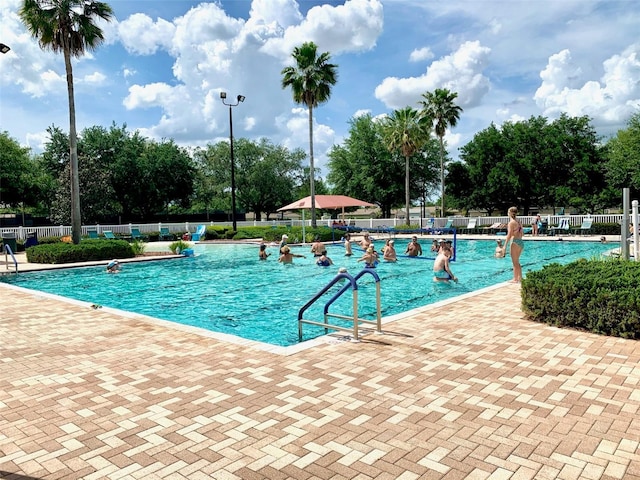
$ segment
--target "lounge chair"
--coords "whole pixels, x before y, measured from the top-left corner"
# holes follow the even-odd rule
[[[90,229],[86,231],[88,232],[89,239],[98,239],[100,238],[98,233],[96,229]]]
[[[507,227],[507,225],[508,224],[504,223],[497,222],[489,226],[482,229],[484,233],[493,234],[497,234],[497,233],[502,231],[506,231]]]
[[[115,235],[114,235],[112,231],[108,231],[107,230],[103,231],[103,234],[106,239],[115,240],[117,239]]]
[[[175,236],[170,232],[168,227],[161,227],[160,234],[160,240],[168,240],[172,241],[175,240]]]
[[[569,219],[567,218],[561,218],[558,226],[549,228],[549,233],[547,233],[551,236],[555,236],[557,232],[559,234],[563,233],[570,233],[570,228]]]
[[[474,217],[475,218],[470,218],[466,227],[462,228],[460,233],[466,234],[471,233],[475,233],[478,219]]]
[[[206,226],[204,225],[199,225],[196,231],[196,232],[191,235],[191,240],[194,241],[199,241],[205,237],[206,230]]]
[[[583,220],[582,225],[578,228],[571,229],[574,234],[580,232],[580,235],[583,235],[585,233],[591,233],[592,225],[594,220],[590,218],[586,218],[588,219]]]
[[[142,234],[139,229],[140,228],[131,228],[131,236],[132,240],[146,241],[148,238],[147,236]]]

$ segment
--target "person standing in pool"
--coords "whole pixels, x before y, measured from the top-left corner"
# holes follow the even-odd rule
[[[514,273],[514,277],[511,283],[519,283],[522,279],[522,268],[520,262],[520,257],[524,248],[523,233],[523,228],[521,223],[516,218],[518,212],[517,207],[512,207],[507,211],[510,218],[507,228],[507,234],[503,248],[503,251],[506,256],[506,249],[510,241],[510,253],[512,261]]]
[[[266,252],[266,246],[263,242],[263,244],[260,244],[259,251],[259,259],[262,260],[267,260],[267,259],[270,254]]]
[[[351,237],[349,233],[344,234],[344,240],[345,256],[353,256],[351,242]]]
[[[303,255],[295,254],[291,252],[289,247],[290,246],[287,245],[283,246],[281,250],[281,254],[278,260],[279,263],[290,264],[294,263],[293,262],[293,258],[307,258]]]
[[[448,283],[450,279],[457,283],[458,279],[452,272],[449,265],[449,260],[452,255],[451,249],[446,243],[442,243],[437,256],[434,262],[433,271],[433,280],[436,282],[443,282]]]
[[[281,239],[280,246],[280,253],[282,253],[283,249],[287,244],[288,240],[288,235],[284,234],[283,234]]]

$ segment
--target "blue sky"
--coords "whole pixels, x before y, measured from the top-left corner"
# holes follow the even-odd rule
[[[173,138],[178,144],[195,147],[229,138],[228,111],[219,100],[219,91],[226,91],[231,99],[241,93],[247,99],[233,111],[235,137],[269,138],[272,142],[308,151],[307,110],[291,102],[291,91],[281,89],[281,69],[290,62],[293,47],[312,40],[337,63],[339,77],[329,102],[315,110],[314,127],[316,164],[326,176],[326,152],[346,137],[351,117],[367,112],[377,117],[406,106],[417,107],[422,93],[443,87],[459,93],[458,104],[464,109],[459,123],[446,137],[450,153],[456,158],[458,149],[493,122],[516,121],[539,115],[554,119],[564,112],[574,116],[589,115],[600,134],[606,137],[625,127],[628,118],[640,109],[640,4],[635,0],[352,0],[343,1],[245,0],[198,2],[187,0],[111,0],[115,20],[103,26],[107,42],[96,51],[73,62],[78,130],[96,125],[108,127],[114,122],[156,139]],[[0,57],[0,129],[36,152],[41,151],[50,124],[68,130],[68,104],[63,56],[41,51],[16,16],[22,0],[3,0],[0,6],[0,41],[13,49]]]

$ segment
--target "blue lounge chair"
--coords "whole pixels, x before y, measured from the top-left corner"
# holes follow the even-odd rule
[[[145,241],[149,238],[148,237],[140,232],[139,228],[131,228],[131,236],[132,240],[136,240]]]
[[[195,233],[193,233],[191,237],[192,241],[199,241],[204,238],[206,231],[206,226],[204,225],[199,225]]]
[[[96,229],[90,229],[87,231],[89,238],[90,239],[99,239],[99,235]]]
[[[163,240],[171,240],[171,241],[175,240],[175,236],[170,232],[168,227],[161,227],[160,234],[160,239]]]
[[[112,231],[105,231],[107,230],[103,231],[103,234],[105,238],[111,240],[115,240],[117,239],[113,233]]]

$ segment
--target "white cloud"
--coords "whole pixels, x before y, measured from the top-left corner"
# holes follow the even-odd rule
[[[434,55],[430,48],[425,47],[418,49],[414,49],[411,53],[409,59],[410,62],[419,62],[430,59],[434,57]]]
[[[283,36],[271,39],[265,43],[263,50],[283,60],[288,60],[294,47],[298,46],[307,41],[312,41],[318,45],[320,51],[329,51],[336,55],[347,52],[355,52],[368,50],[374,47],[383,27],[383,9],[380,0],[348,0],[342,5],[335,6],[327,5],[317,6],[310,9],[307,13],[307,17],[298,25],[293,25],[286,29]]]
[[[625,49],[621,54],[615,54],[603,62],[604,73],[599,81],[589,80],[580,85],[581,69],[573,63],[569,49],[550,56],[546,67],[540,74],[542,81],[533,98],[546,116],[557,117],[562,111],[571,116],[587,115],[603,123],[619,123],[625,121],[640,106],[640,44],[634,44]]]
[[[105,75],[100,72],[94,72],[94,73],[87,75],[84,76],[81,80],[82,83],[91,84],[89,85],[98,86],[104,84],[107,78]]]
[[[170,48],[175,28],[171,23],[162,19],[158,19],[156,23],[148,16],[144,14],[133,14],[125,20],[117,24],[117,34],[122,44],[129,53],[140,55],[150,55],[155,53],[161,48],[166,49]]]
[[[483,73],[487,66],[490,49],[476,41],[463,43],[454,53],[432,63],[424,74],[418,77],[401,78],[393,77],[387,77],[375,90],[375,96],[390,108],[396,109],[411,105],[416,106],[423,93],[440,88],[445,88],[458,93],[457,103],[464,108],[469,108],[478,104],[489,90],[490,84],[489,79]]]

